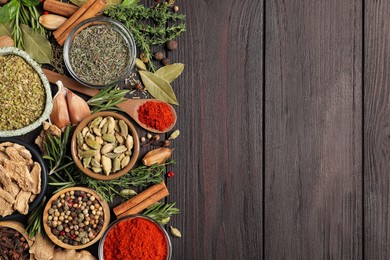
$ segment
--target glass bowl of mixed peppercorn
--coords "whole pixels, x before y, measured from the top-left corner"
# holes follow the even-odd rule
[[[81,83],[89,87],[96,88],[102,88],[115,85],[125,79],[134,66],[136,57],[136,45],[133,37],[126,27],[116,20],[104,17],[98,17],[85,20],[72,29],[64,45],[64,62],[71,76]]]

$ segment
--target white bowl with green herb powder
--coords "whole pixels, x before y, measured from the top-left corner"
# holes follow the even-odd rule
[[[46,77],[37,63],[25,52],[17,48],[11,47],[0,48],[0,137],[9,137],[23,135],[39,127],[43,121],[48,119],[52,109],[52,98],[50,85]]]

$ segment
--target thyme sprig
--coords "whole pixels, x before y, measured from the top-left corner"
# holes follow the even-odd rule
[[[172,12],[171,10],[172,6],[164,2],[165,3],[160,3],[152,7],[146,7],[142,5],[129,5],[125,4],[117,5],[111,7],[105,11],[105,14],[112,18],[117,20],[124,24],[130,31],[133,35],[138,46],[145,55],[146,58],[150,60],[148,64],[150,71],[155,71],[155,67],[151,61],[152,59],[152,46],[160,45],[176,38],[186,30],[185,19],[185,15]]]
[[[96,95],[87,101],[88,105],[92,106],[91,112],[97,112],[106,110],[110,110],[123,111],[115,106],[124,100],[127,93],[129,93],[129,90],[124,90],[117,87],[109,87],[104,89],[103,89]]]
[[[161,224],[167,224],[169,221],[171,216],[180,213],[180,209],[179,209],[175,207],[175,203],[169,203],[165,204],[160,202],[158,202],[146,209],[142,214],[147,216],[155,220]]]

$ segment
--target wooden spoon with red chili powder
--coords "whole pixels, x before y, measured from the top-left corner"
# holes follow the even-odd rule
[[[148,131],[155,133],[165,133],[172,130],[177,120],[177,116],[173,107],[166,102],[154,99],[141,99],[137,100],[133,99],[128,99],[117,105],[120,108],[134,119],[140,126]],[[89,96],[95,96],[100,91],[97,89],[89,88],[68,77],[59,74],[44,68],[43,70],[49,82],[54,84],[59,80],[63,82],[64,86],[70,89]]]

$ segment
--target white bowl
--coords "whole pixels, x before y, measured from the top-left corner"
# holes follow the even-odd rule
[[[0,130],[0,137],[11,137],[16,136],[23,135],[39,127],[42,123],[44,121],[48,119],[52,110],[52,96],[51,91],[50,84],[47,79],[40,66],[25,52],[17,48],[13,47],[5,47],[0,49],[0,56],[11,55],[16,55],[22,57],[39,75],[45,90],[46,98],[45,104],[45,108],[43,112],[39,118],[34,122],[22,128],[13,130]]]

